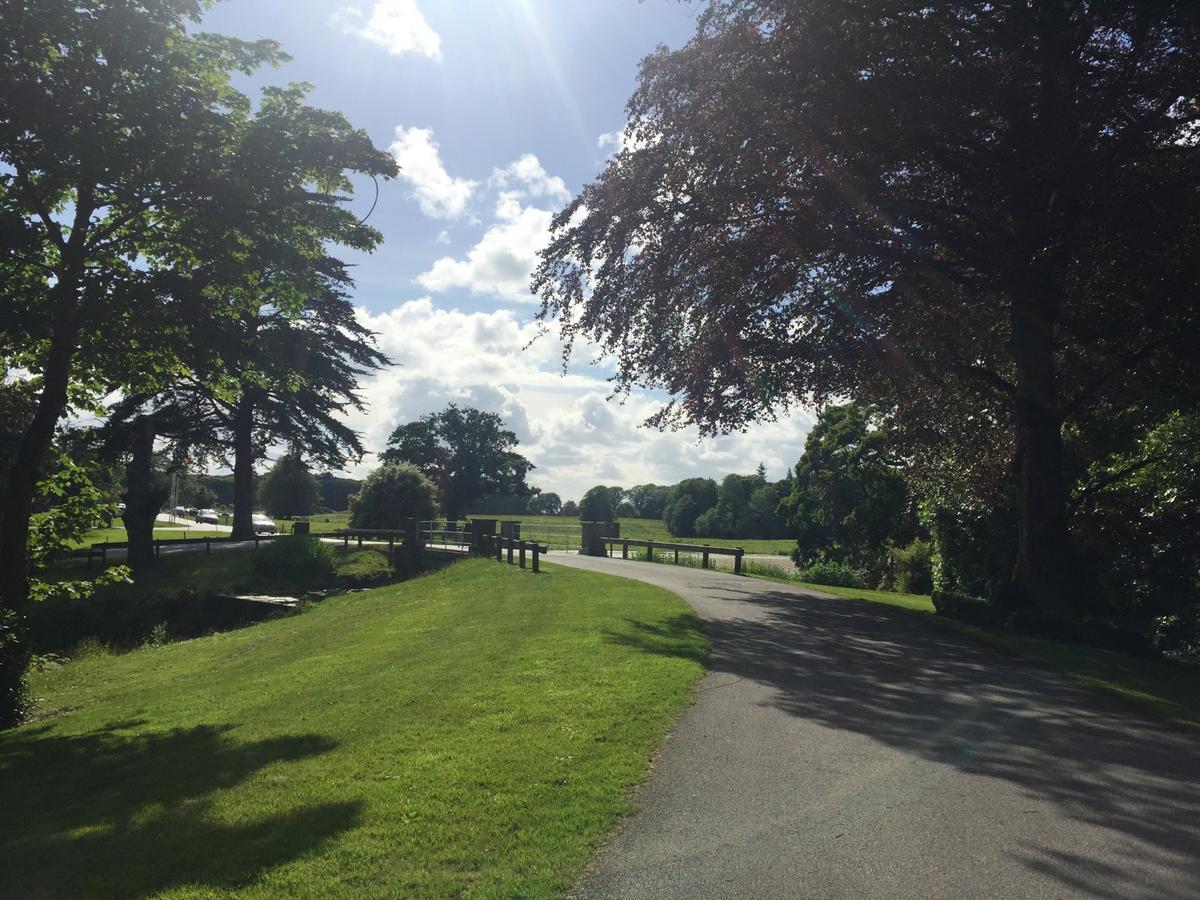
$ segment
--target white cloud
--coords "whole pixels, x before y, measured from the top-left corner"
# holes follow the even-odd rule
[[[359,312],[361,322],[379,334],[380,348],[399,364],[364,381],[362,391],[369,404],[368,412],[350,417],[349,425],[363,432],[367,449],[380,453],[395,426],[456,402],[499,413],[520,438],[522,452],[537,466],[530,479],[531,483],[576,501],[592,484],[607,483],[628,486],[645,482],[670,483],[696,475],[718,478],[729,472],[751,473],[760,460],[766,463],[771,478],[781,478],[801,453],[812,419],[806,413],[752,427],[748,432],[700,441],[695,428],[663,433],[640,425],[660,404],[657,398],[637,391],[622,404],[609,400],[608,370],[590,368],[561,375],[560,346],[551,334],[530,344],[539,329],[511,310],[469,312],[441,307],[423,297],[378,314]],[[378,462],[370,456],[353,474],[363,475]]]
[[[443,257],[435,261],[430,269],[416,278],[420,285],[433,292],[442,292],[455,288],[465,288],[477,294],[488,294],[519,302],[531,302],[535,299],[529,290],[531,276],[538,263],[538,253],[549,242],[549,231],[552,215],[550,211],[521,204],[517,192],[505,191],[498,197],[495,212],[496,221],[467,253],[466,258]]]
[[[517,302],[532,302],[536,299],[529,292],[530,279],[538,264],[538,254],[548,243],[553,212],[533,202],[534,198],[549,199],[556,207],[570,200],[571,194],[562,178],[548,173],[536,155],[527,152],[504,168],[495,168],[487,184],[496,191],[493,223],[463,258],[447,256],[438,259],[415,280],[427,290],[439,293],[458,288]]]
[[[462,215],[477,186],[477,182],[450,176],[443,164],[431,129],[398,127],[396,129],[396,140],[388,147],[400,168],[400,178],[409,183],[423,213],[432,218],[453,219]]]
[[[507,189],[514,185],[518,186],[517,193],[521,196],[532,197],[543,196],[563,204],[571,200],[571,194],[562,178],[549,175],[540,162],[537,156],[531,153],[527,153],[506,167],[495,169],[491,179],[492,184],[500,188]]]
[[[619,131],[609,132],[598,135],[597,146],[611,155],[618,154],[627,150],[639,150],[651,145],[652,142],[635,135],[632,123],[628,123]]]
[[[331,17],[331,24],[346,34],[352,34],[384,48],[391,55],[415,54],[440,62],[442,58],[440,37],[426,21],[415,0],[376,0],[368,17],[360,7],[342,6]]]

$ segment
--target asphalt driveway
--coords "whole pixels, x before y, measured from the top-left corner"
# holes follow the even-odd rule
[[[1110,698],[900,610],[864,602],[822,598],[799,589],[715,572],[639,562],[554,555],[555,563],[636,578],[677,592],[697,610],[712,641],[712,661],[696,704],[683,715],[636,798],[637,810],[598,857],[577,890],[581,898],[1016,897],[1194,898],[1200,895],[1200,741],[1143,717],[1118,698]],[[646,652],[659,652],[654,633],[646,633]]]

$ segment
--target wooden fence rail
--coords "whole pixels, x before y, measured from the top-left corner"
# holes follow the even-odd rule
[[[655,550],[674,552],[674,564],[679,565],[681,552],[701,555],[703,568],[708,569],[711,555],[728,555],[734,558],[734,574],[741,574],[744,548],[738,547],[723,547],[715,546],[610,537],[604,537],[602,540],[611,553],[612,546],[620,545],[622,558],[629,559],[629,547],[645,547],[647,559],[652,560]]]
[[[540,557],[548,552],[548,548],[537,543],[499,534],[484,534],[481,550],[483,555],[494,556],[497,562],[506,562],[510,565],[516,564],[523,569],[527,567],[527,557],[531,565],[533,573],[540,573]]]

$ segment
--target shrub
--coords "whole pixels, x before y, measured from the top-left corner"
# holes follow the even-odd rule
[[[275,539],[255,552],[252,558],[252,571],[262,579],[284,586],[307,589],[320,587],[328,583],[335,574],[335,553],[331,546],[312,537],[296,535]]]
[[[975,625],[984,626],[995,626],[1004,624],[1008,618],[1007,614],[1001,609],[978,598],[952,591],[939,591],[932,592],[931,598],[936,611],[940,615]]]
[[[350,528],[400,530],[408,519],[430,520],[435,516],[437,505],[437,491],[432,482],[416,467],[408,463],[388,462],[376,469],[367,479],[362,488],[351,500]]]
[[[862,574],[856,569],[845,563],[827,560],[821,560],[799,569],[797,575],[800,581],[809,583],[843,587],[862,588],[866,586]]]
[[[892,579],[894,589],[908,593],[927,594],[931,592],[933,586],[932,573],[932,544],[928,541],[917,539],[904,548],[897,548],[892,551],[893,573]]]

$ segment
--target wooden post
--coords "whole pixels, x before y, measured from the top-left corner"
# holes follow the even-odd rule
[[[107,564],[107,559],[108,541],[106,540],[101,548],[101,560],[102,566]]]
[[[709,551],[708,547],[704,547],[702,554],[702,568],[707,569],[709,568]]]
[[[507,563],[511,566],[514,562],[514,541],[510,536],[507,540]]]
[[[674,551],[674,564],[679,565],[680,558],[679,555],[680,551],[677,547]]]
[[[395,542],[395,537],[394,533],[389,533],[388,550],[388,559],[390,563],[394,560]]]
[[[357,536],[357,544],[358,548],[361,548],[363,543],[363,537],[360,531]]]
[[[495,557],[497,562],[501,562],[503,555],[503,537],[498,534],[495,538]]]
[[[344,529],[343,533],[343,537],[344,549],[348,548],[349,536],[349,531]]]
[[[648,541],[646,549],[646,558],[647,562],[654,562],[653,547],[653,543]]]
[[[532,571],[536,574],[540,572],[539,556],[540,554],[540,546],[535,542],[532,548]]]
[[[736,548],[734,567],[734,574],[741,574],[742,570],[742,559],[744,551],[742,548]]]
[[[628,559],[629,546],[627,542],[622,542],[622,559]]]
[[[519,544],[519,567],[522,569],[526,568],[526,542],[522,539]]]

